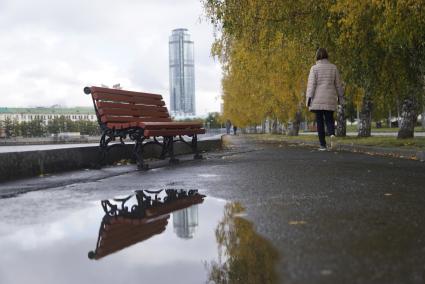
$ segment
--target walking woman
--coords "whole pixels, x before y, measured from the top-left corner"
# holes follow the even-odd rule
[[[310,111],[314,112],[316,117],[317,129],[320,145],[319,151],[326,151],[325,124],[328,132],[331,138],[331,148],[335,135],[335,124],[333,115],[337,108],[338,103],[343,105],[343,88],[341,84],[340,76],[337,67],[328,61],[328,54],[325,48],[319,48],[316,53],[316,64],[311,67],[308,79],[306,98],[306,104]]]

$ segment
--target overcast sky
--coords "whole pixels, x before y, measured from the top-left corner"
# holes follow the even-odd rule
[[[220,110],[220,86],[221,70],[219,64],[210,55],[210,47],[213,40],[212,26],[203,18],[202,6],[199,0],[39,0],[0,0],[0,107],[26,107],[59,105],[68,106],[91,106],[91,98],[83,93],[83,86],[104,84],[111,86],[117,82],[126,89],[150,92],[162,94],[169,107],[168,39],[174,28],[187,28],[195,45],[195,64],[196,106],[198,115]]]

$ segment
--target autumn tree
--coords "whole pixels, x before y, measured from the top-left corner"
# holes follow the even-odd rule
[[[356,1],[343,0],[335,2],[330,8],[330,18],[327,24],[329,27],[334,38],[332,40],[337,48],[334,49],[335,54],[339,61],[341,70],[347,83],[362,89],[364,93],[362,100],[359,121],[359,136],[366,137],[371,135],[371,130],[373,103],[373,97],[377,90],[377,78],[380,65],[382,61],[383,53],[376,42],[377,34],[374,28],[375,24],[380,16],[376,8],[372,4],[370,0],[362,0]]]
[[[224,215],[217,227],[215,231],[215,235],[218,246],[219,257],[218,261],[213,261],[207,265],[209,282],[214,283],[278,283],[278,276],[275,267],[279,259],[278,252],[269,241],[256,233],[252,223],[238,216],[245,210],[239,203],[230,203],[225,205]]]
[[[335,1],[323,0],[312,1],[308,0],[280,1],[260,0],[204,0],[203,3],[207,17],[216,27],[217,38],[212,49],[213,54],[217,56],[222,64],[224,73],[223,83],[224,115],[242,126],[258,123],[266,118],[278,119],[282,121],[297,121],[300,114],[305,86],[305,82],[310,65],[314,64],[313,55],[317,47],[326,47],[331,55],[331,59],[340,68],[343,79],[356,101],[348,101],[350,108],[360,107],[359,136],[370,136],[373,113],[377,119],[401,101],[403,105],[401,126],[399,133],[400,138],[411,136],[418,112],[418,108],[423,102],[425,35],[425,6],[420,0],[360,0],[356,1],[346,0]],[[346,116],[341,116],[340,121],[344,120]]]
[[[398,138],[406,138],[413,137],[417,117],[423,104],[424,94],[425,54],[425,6],[423,1],[415,0],[400,0],[396,1],[382,0],[377,0],[372,2],[382,11],[382,17],[376,27],[379,35],[378,42],[385,50],[386,55],[390,58],[396,68],[387,68],[386,72],[396,72],[399,77],[395,80],[388,81],[389,89],[397,89],[402,102],[401,124],[399,129]]]
[[[221,118],[219,113],[217,112],[210,112],[212,113],[208,113],[207,117],[205,118],[204,123],[210,127],[208,128],[221,128],[222,124]]]
[[[4,120],[3,125],[5,130],[5,134],[7,138],[10,138],[13,134],[13,121],[8,117]]]
[[[284,25],[284,15],[274,13],[282,10],[270,4],[280,4],[268,1],[205,1],[204,5],[211,20],[221,32],[221,36],[216,41],[212,50],[222,63],[224,73],[222,85],[223,86],[224,116],[238,125],[243,127],[252,124],[258,124],[268,118],[275,120],[297,122],[303,103],[303,91],[305,86],[307,63],[312,60],[304,60],[306,56],[299,56],[304,52],[305,45],[285,34],[283,29],[278,27]]]

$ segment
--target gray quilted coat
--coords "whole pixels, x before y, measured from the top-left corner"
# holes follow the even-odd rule
[[[336,111],[338,103],[343,104],[343,98],[344,92],[337,67],[326,59],[317,60],[316,64],[311,67],[308,79],[306,98],[306,103],[310,110],[323,110]]]

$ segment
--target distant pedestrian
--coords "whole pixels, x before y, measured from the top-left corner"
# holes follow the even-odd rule
[[[337,108],[338,103],[342,105],[344,101],[343,97],[344,93],[337,67],[328,61],[328,54],[325,48],[319,48],[316,53],[316,64],[311,67],[308,79],[306,98],[306,104],[310,111],[314,112],[316,117],[317,129],[320,145],[319,151],[326,151],[325,128],[325,123],[329,135],[331,136],[331,147],[333,147],[335,136],[335,124],[333,115]]]
[[[233,131],[234,135],[237,135],[237,126],[233,126]]]
[[[228,119],[225,124],[226,130],[226,134],[230,135],[231,127],[231,121]]]

